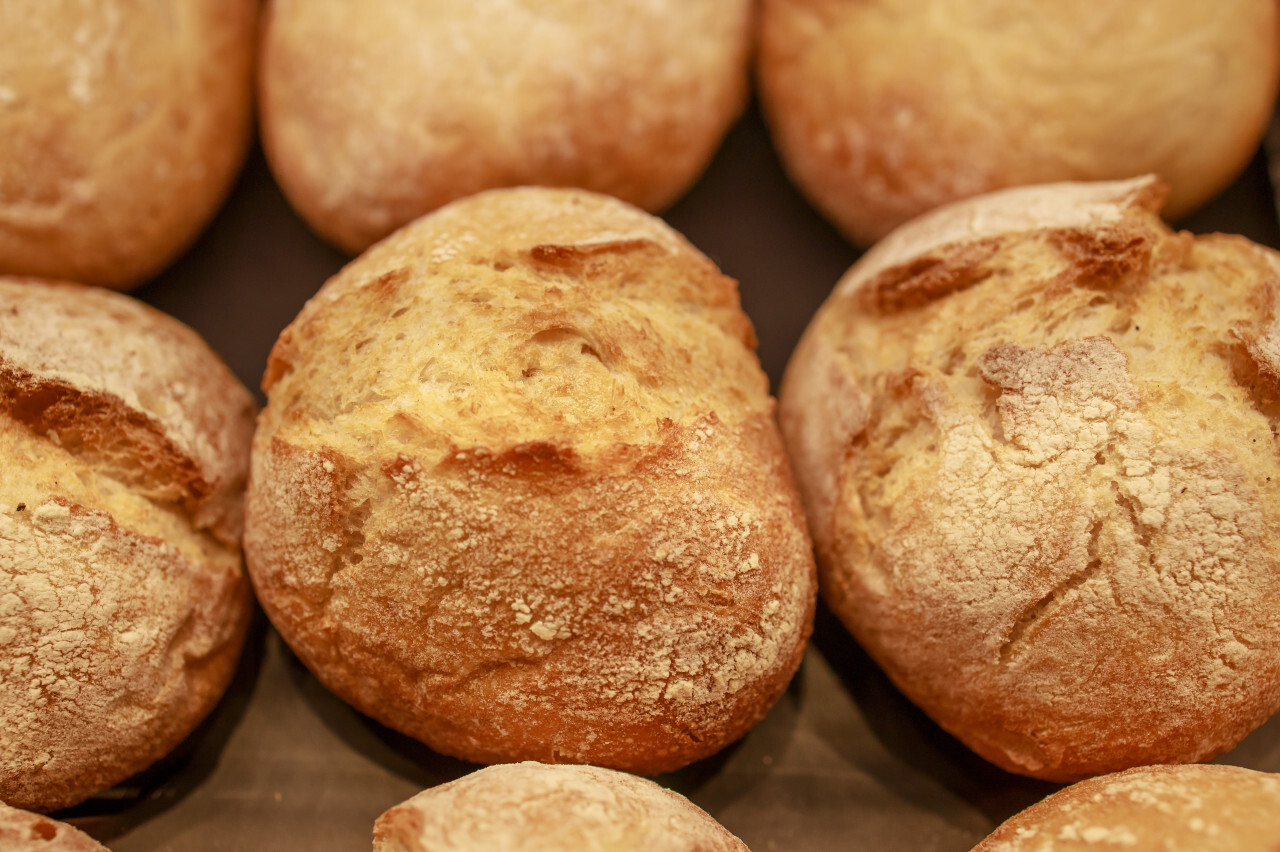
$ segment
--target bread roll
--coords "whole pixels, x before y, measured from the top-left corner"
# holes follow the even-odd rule
[[[1155,171],[1172,187],[1165,213],[1176,219],[1213,197],[1245,167],[1262,139],[1280,80],[1280,12],[1274,0],[1229,0],[1223,4],[1161,0],[1087,0],[1065,3],[952,0],[865,3],[852,0],[765,0],[760,22],[759,82],[764,110],[787,171],[814,204],[853,242],[868,245],[910,218],[947,202],[1014,185],[1125,178]]]
[[[381,815],[374,827],[374,852],[491,852],[559,852],[748,852],[745,845],[689,800],[652,782],[628,774],[589,766],[554,766],[529,762],[489,767],[452,782],[426,790]]]
[[[1272,852],[1280,847],[1280,776],[1226,765],[1146,766],[1083,781],[1059,792],[1006,821],[973,852],[1096,852],[1100,849],[1160,850],[1164,852]]]
[[[172,0],[159,4],[118,0],[6,0],[0,4],[0,32],[5,34],[0,60],[0,273],[69,279],[121,289],[135,287],[170,263],[197,235],[223,201],[245,157],[251,133],[252,70],[257,9],[256,0]]]
[[[1174,234],[1156,217],[1163,187],[1145,177],[1125,182],[1020,188],[952,205],[914,221],[887,237],[849,271],[807,329],[783,378],[780,415],[817,546],[822,587],[832,608],[907,696],[977,752],[1008,770],[1060,782],[1146,763],[1201,762],[1230,747],[1280,707],[1280,462],[1280,326],[1277,254],[1239,237]]]
[[[326,239],[354,254],[408,222],[455,199],[489,188],[529,184],[580,187],[613,195],[650,210],[665,208],[684,192],[700,174],[746,101],[753,3],[748,0],[525,0],[397,2],[393,0],[270,0],[266,14],[260,78],[260,116],[264,146],[273,172],[295,209]]]
[[[210,711],[231,677],[251,606],[240,556],[241,502],[253,422],[253,398],[196,334],[175,320],[122,295],[77,285],[0,278],[0,542],[0,765],[0,801],[34,811],[66,807],[141,770],[175,746]]]
[[[717,751],[762,718],[796,669],[810,625],[814,581],[809,541],[736,285],[661,221],[616,200],[581,191],[528,188],[487,192],[451,205],[384,240],[328,282],[277,340],[263,382],[269,400],[255,438],[247,505],[246,556],[261,603],[285,639],[325,685],[365,713],[446,753],[478,762],[594,763],[646,773],[671,770]]]
[[[12,808],[0,802],[0,848],[8,852],[107,852],[103,846],[71,826],[33,813]]]

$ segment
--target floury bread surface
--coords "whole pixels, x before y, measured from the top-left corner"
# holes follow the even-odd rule
[[[375,824],[374,852],[561,852],[747,852],[747,847],[701,809],[678,794],[631,774],[589,766],[555,766],[529,762],[486,768],[450,783],[429,789],[384,813]]]
[[[398,0],[271,0],[266,6],[260,76],[260,115],[264,148],[273,172],[292,204],[322,236],[354,254],[405,224],[455,199],[495,187],[534,185],[579,187],[611,195],[654,211],[668,206],[698,178],[746,102],[754,4],[749,0],[423,0],[407,3]]]
[[[972,852],[1094,852],[1101,849],[1158,850],[1162,852],[1273,852],[1280,847],[1280,776],[1227,765],[1180,765],[1141,767],[1080,782],[1053,795],[1009,819]]]
[[[823,592],[836,613],[908,696],[978,753],[1011,771],[1063,781],[1142,764],[1201,761],[1229,748],[1280,707],[1280,462],[1277,451],[1280,327],[1277,255],[1240,237],[1174,234],[1156,217],[1163,187],[1146,177],[1128,182],[1060,185],[1011,190],[940,209],[890,234],[850,270],[806,331],[784,378],[780,415],[817,546]]]
[[[255,440],[245,539],[251,575],[267,613],[300,657],[328,687],[368,714],[447,753],[482,762],[522,760],[593,763],[647,773],[673,769],[718,750],[762,718],[797,667],[810,623],[814,580],[807,533],[735,283],[662,222],[614,199],[569,189],[496,190],[455,203],[387,238],[330,280],[278,339],[263,382],[269,398]]]
[[[175,746],[214,705],[234,670],[250,609],[249,587],[241,563],[242,497],[255,409],[250,394],[191,328],[124,295],[77,285],[0,278],[0,634],[0,802],[39,811],[68,806],[141,770]]]

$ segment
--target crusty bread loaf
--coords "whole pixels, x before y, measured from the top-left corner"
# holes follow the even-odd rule
[[[1101,849],[1158,850],[1162,852],[1274,852],[1280,848],[1280,776],[1227,765],[1160,766],[1140,767],[1079,782],[1012,817],[975,848],[974,852],[1094,852]]]
[[[1230,747],[1280,707],[1280,462],[1280,323],[1277,255],[1240,237],[1171,233],[1156,216],[1163,187],[1146,177],[1125,182],[1034,187],[1005,191],[940,209],[890,234],[850,270],[807,329],[783,379],[780,417],[817,545],[822,589],[832,608],[907,695],[970,747],[1010,771],[1064,781],[1141,764],[1201,761]]]
[[[735,283],[661,221],[618,201],[581,190],[493,190],[453,204],[384,240],[329,281],[279,337],[263,380],[269,399],[255,439],[247,507],[246,554],[259,599],[287,642],[326,685],[358,709],[447,753],[483,763],[529,759],[600,764],[648,773],[674,769],[722,748],[763,717],[799,663],[811,616],[814,568],[807,533]]]
[[[426,790],[381,815],[374,827],[374,852],[559,852],[747,852],[747,847],[701,809],[682,796],[645,779],[612,770],[576,765],[556,766],[527,762],[485,768],[455,781]]]
[[[6,852],[106,852],[105,848],[91,838],[69,825],[29,812],[12,808],[0,802],[0,848]]]
[[[1212,197],[1245,167],[1262,138],[1280,81],[1280,15],[1275,0],[1230,0],[1217,4],[1163,0],[1079,0],[1063,3],[950,0],[864,3],[851,0],[765,0],[760,20],[758,74],[764,110],[787,171],[812,202],[855,243],[870,244],[913,216],[947,202],[1014,185],[1127,178],[1155,171],[1172,187],[1166,213],[1176,219]]]
[[[77,285],[0,278],[0,542],[0,759],[0,801],[39,811],[67,806],[142,769],[176,745],[215,704],[234,669],[251,605],[240,557],[241,505],[255,407],[248,392],[194,332],[171,318],[120,294]]]
[[[264,145],[273,173],[298,212],[325,238],[354,254],[408,222],[455,199],[489,188],[530,184],[580,187],[613,195],[653,211],[671,204],[699,176],[747,99],[752,0],[486,0],[468,3],[323,0],[271,0],[266,10],[260,76],[260,118]]]
[[[8,0],[0,5],[0,32],[5,34],[0,55],[0,273],[70,279],[122,289],[137,285],[172,261],[195,237],[220,205],[243,161],[251,135],[252,72],[257,14],[256,0],[176,0],[151,4],[110,0]]]

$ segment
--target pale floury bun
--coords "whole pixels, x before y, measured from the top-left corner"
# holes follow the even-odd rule
[[[787,171],[814,204],[852,241],[867,246],[910,218],[945,203],[1014,185],[1127,178],[1155,172],[1172,188],[1164,213],[1176,220],[1226,187],[1250,160],[1263,136],[1280,81],[1280,13],[1275,0],[1079,0],[1072,2],[965,0],[764,0],[760,22],[758,75],[765,114]]]
[[[976,848],[973,852],[1097,852],[1104,849],[1155,850],[1162,852],[1273,852],[1280,847],[1280,776],[1227,765],[1146,766],[1083,781],[1058,792],[1006,821]]]
[[[41,812],[71,805],[142,770],[178,744],[217,703],[235,667],[252,604],[241,557],[242,500],[255,407],[249,393],[195,332],[168,316],[126,296],[98,288],[28,279],[0,279],[0,612],[0,801]]]
[[[591,763],[647,773],[673,770],[725,747],[765,715],[798,666],[812,615],[814,580],[809,540],[736,284],[663,222],[617,200],[578,190],[526,188],[483,192],[423,218],[374,247],[325,284],[275,344],[263,382],[269,399],[256,434],[247,504],[246,555],[260,601],[284,638],[326,686],[367,714],[448,754],[479,762]]]
[[[260,117],[264,146],[273,172],[297,212],[324,238],[355,254],[402,225],[455,199],[490,188],[528,184],[578,187],[606,193],[655,212],[672,203],[698,178],[746,101],[753,4],[750,0],[454,0],[365,0],[270,0],[266,10],[260,72]]]
[[[0,11],[0,273],[75,280],[120,289],[132,288],[159,272],[196,238],[228,193],[247,152],[252,128],[252,73],[258,5],[257,0],[168,0],[159,4],[115,0],[3,0]]]
[[[581,765],[548,765],[528,762],[486,768],[449,783],[429,789],[384,813],[375,824],[373,852],[561,852],[748,852],[747,847],[705,812],[679,794],[627,773]]]
[[[13,808],[0,802],[0,850],[7,852],[108,852],[105,848],[88,836],[68,824],[26,811]]]
[[[785,373],[779,414],[816,541],[823,592],[831,607],[907,696],[978,753],[1011,771],[1061,782],[1144,764],[1203,761],[1231,747],[1280,707],[1280,260],[1275,252],[1237,236],[1174,234],[1157,216],[1163,187],[1145,178],[1122,182],[1021,187],[941,208],[890,234],[851,268],[807,329]]]

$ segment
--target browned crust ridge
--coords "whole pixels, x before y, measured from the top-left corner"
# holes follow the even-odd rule
[[[194,332],[154,310],[110,291],[30,279],[0,279],[0,449],[7,471],[0,485],[0,683],[0,799],[14,806],[43,811],[66,807],[141,770],[176,746],[213,707],[233,675],[252,603],[240,556],[241,499],[253,422],[253,399]]]
[[[812,558],[801,511],[734,285],[665,226],[627,206],[584,192],[528,189],[487,193],[430,216],[376,248],[326,285],[278,341],[265,381],[271,396],[254,446],[246,541],[251,574],[266,611],[300,657],[326,685],[362,711],[447,753],[482,762],[522,760],[595,763],[649,773],[678,768],[735,740],[764,715],[798,666],[813,610]],[[342,379],[322,388],[312,380],[342,361]]]
[[[1277,464],[1275,254],[1240,238],[1173,234],[1156,217],[1160,195],[1151,179],[1107,184],[1028,188],[952,206],[900,229],[887,252],[853,267],[806,332],[783,381],[780,416],[816,542],[823,593],[844,622],[907,695],[977,752],[1010,771],[1063,782],[1141,764],[1204,761],[1231,747],[1280,707],[1280,651]]]

